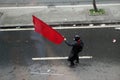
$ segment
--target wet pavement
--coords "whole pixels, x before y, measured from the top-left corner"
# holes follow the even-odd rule
[[[83,52],[80,53],[80,56],[93,56],[93,58],[91,59],[80,59],[80,64],[78,65],[74,68],[69,68],[67,60],[57,60],[37,61],[33,61],[32,58],[39,57],[61,57],[68,56],[71,48],[64,43],[60,44],[61,45],[56,45],[50,42],[44,38],[40,35],[31,30],[32,31],[6,31],[0,32],[0,80],[62,80],[112,80],[120,80],[120,48],[119,50],[120,44],[120,31],[113,28],[93,28],[89,29],[62,29],[56,30],[58,31],[63,35],[70,41],[72,41],[73,37],[75,34],[79,34],[83,40],[84,44],[85,42],[85,48],[84,46]],[[113,39],[117,39],[115,43],[114,44]]]

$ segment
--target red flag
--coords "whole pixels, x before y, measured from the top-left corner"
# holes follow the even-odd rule
[[[49,40],[56,44],[59,44],[63,42],[64,38],[63,36],[50,26],[45,23],[41,20],[34,16],[32,16],[33,18],[33,22],[35,29],[35,31],[42,35]]]

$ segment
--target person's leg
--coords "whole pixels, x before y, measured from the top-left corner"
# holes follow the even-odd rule
[[[75,65],[73,60],[71,60],[70,63],[70,67],[73,67]]]
[[[70,53],[68,59],[67,60],[71,62],[73,59],[73,53]]]
[[[79,57],[80,56],[76,55],[76,63],[79,63]]]
[[[73,56],[70,60],[70,66],[72,66],[72,68],[75,64],[74,65],[75,59],[76,56],[74,54]]]

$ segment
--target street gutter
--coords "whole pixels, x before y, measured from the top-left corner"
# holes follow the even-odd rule
[[[59,29],[57,30],[68,29],[85,29],[98,28],[113,28],[117,30],[119,30],[120,28],[120,24],[116,24],[112,25],[108,24],[110,25],[103,24],[97,25],[90,24],[86,26],[79,26],[81,25],[77,26],[79,25],[75,26],[77,25],[67,26],[54,26],[53,29]],[[6,27],[0,27],[0,31],[21,31],[34,30],[34,26],[32,25],[28,25],[30,26],[18,26],[8,27],[10,26]]]

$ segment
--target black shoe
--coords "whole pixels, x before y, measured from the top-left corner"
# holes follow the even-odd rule
[[[70,61],[70,59],[67,59],[67,61]]]
[[[74,62],[77,64],[79,64],[79,61]]]
[[[68,67],[74,68],[75,66],[76,65],[71,65]]]
[[[70,63],[70,67],[73,67],[71,68],[75,67],[75,65],[73,62],[71,65]]]

